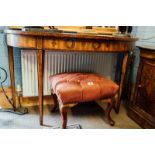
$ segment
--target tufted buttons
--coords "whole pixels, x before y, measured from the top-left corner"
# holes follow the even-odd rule
[[[88,84],[87,85],[91,86],[91,85],[95,84],[91,81],[86,83]]]

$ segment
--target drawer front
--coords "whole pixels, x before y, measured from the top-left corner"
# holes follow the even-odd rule
[[[96,41],[98,40],[86,40],[70,38],[60,39],[62,38],[44,38],[43,41],[43,49],[56,50],[73,51],[80,51],[103,52],[127,52],[133,49],[133,44],[128,42],[111,41],[105,40],[101,41],[103,40]]]

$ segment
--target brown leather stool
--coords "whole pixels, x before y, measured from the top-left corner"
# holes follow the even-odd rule
[[[63,74],[51,75],[49,79],[51,85],[52,93],[54,101],[54,109],[52,110],[55,110],[57,105],[57,100],[59,104],[59,107],[62,119],[62,128],[66,128],[67,124],[67,109],[77,105],[78,102],[85,102],[92,101],[105,100],[108,104],[106,109],[105,112],[105,119],[110,125],[114,125],[115,122],[111,119],[110,114],[111,111],[114,106],[116,99],[117,93],[119,88],[117,84],[110,80],[105,78],[106,77],[97,74],[89,73],[61,73]]]

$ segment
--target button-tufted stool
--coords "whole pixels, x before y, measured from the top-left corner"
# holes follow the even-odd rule
[[[54,110],[56,109],[57,101],[57,99],[59,103],[59,107],[62,119],[62,128],[66,128],[67,122],[67,109],[74,106],[79,102],[85,102],[92,101],[105,100],[109,104],[108,105],[105,111],[105,119],[110,125],[114,125],[115,122],[111,119],[110,114],[116,100],[115,99],[119,86],[110,80],[105,78],[106,77],[97,74],[89,73],[61,73],[63,74],[51,75],[49,79],[51,85],[52,93],[54,101]]]

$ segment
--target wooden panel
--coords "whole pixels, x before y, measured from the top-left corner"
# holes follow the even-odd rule
[[[18,47],[23,48],[30,48],[35,49],[36,47],[36,38],[33,36],[28,36],[20,35],[16,35],[8,34],[7,37],[7,44],[10,46]]]
[[[133,104],[129,104],[129,108],[128,115],[135,120],[138,124],[144,128],[155,128],[155,50],[148,49],[144,48],[140,48],[141,56],[141,60],[140,65],[138,71],[137,81],[136,86],[134,100],[132,103]]]
[[[144,60],[143,62],[143,66],[141,72],[141,77],[139,81],[138,90],[137,99],[135,104],[139,107],[143,109],[148,113],[154,116],[155,118],[155,62],[151,64],[150,62],[149,64],[147,60]]]
[[[134,44],[129,42],[117,41],[98,40],[86,40],[74,39],[66,38],[68,39],[47,38],[47,37],[43,39],[43,49],[55,50],[59,50],[70,51],[68,50],[75,51],[81,51],[104,52],[124,52],[131,51],[133,48]]]
[[[128,116],[138,123],[142,128],[153,129],[155,128],[155,119],[147,113],[138,107],[136,106],[132,107],[129,107],[128,111],[127,115],[128,113]]]

